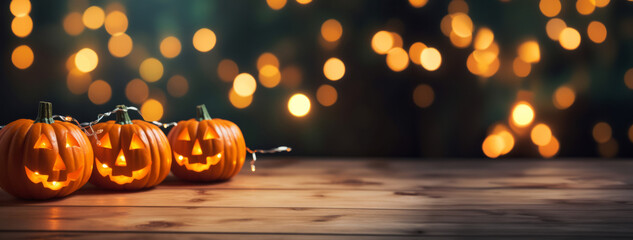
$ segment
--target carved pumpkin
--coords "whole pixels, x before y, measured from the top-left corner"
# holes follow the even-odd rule
[[[16,197],[28,199],[46,199],[65,196],[75,191],[87,183],[92,171],[93,157],[93,151],[88,138],[80,128],[75,125],[66,122],[54,121],[52,117],[52,104],[48,102],[40,102],[38,115],[35,121],[23,119],[12,122],[0,130],[0,187]]]
[[[204,104],[197,106],[197,119],[192,119],[185,121],[180,121],[168,134],[169,141],[172,147],[173,155],[172,171],[174,175],[184,180],[197,181],[203,181],[226,180],[236,175],[241,169],[245,160],[246,150],[245,142],[242,134],[239,128],[233,123],[229,121],[216,118],[211,119]]]
[[[116,121],[110,121],[94,125],[94,130],[100,132],[97,136],[98,140],[91,137],[91,142],[95,152],[95,165],[90,182],[100,187],[117,190],[137,190],[154,186],[163,181],[169,173],[171,162],[171,155],[170,146],[165,135],[156,125],[140,120],[131,120],[124,105],[119,105],[116,114]]]

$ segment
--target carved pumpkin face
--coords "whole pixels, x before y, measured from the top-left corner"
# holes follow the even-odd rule
[[[200,124],[197,129],[189,129],[191,128],[182,129],[178,135],[177,140],[172,144],[174,149],[173,152],[174,160],[179,166],[183,166],[188,170],[196,172],[200,172],[208,170],[212,165],[216,165],[221,159],[223,154],[224,146],[223,142],[213,128],[206,124]]]
[[[198,114],[198,119],[192,119],[185,121],[181,121],[170,131],[168,136],[172,149],[173,156],[172,173],[176,176],[185,180],[198,181],[205,181],[224,180],[229,179],[239,172],[245,160],[245,143],[241,132],[237,126],[233,123],[222,119],[211,119],[204,105],[197,106]]]
[[[101,134],[99,142],[95,148],[100,148],[97,155],[102,156],[101,160],[98,156],[95,159],[95,167],[100,175],[109,178],[111,182],[121,185],[145,178],[151,169],[151,161],[150,154],[146,147],[147,140],[143,132],[136,133],[132,132],[131,134],[122,135],[113,141],[110,137],[109,133]]]
[[[0,167],[0,185],[4,190],[17,197],[29,199],[44,199],[65,196],[77,190],[87,182],[92,171],[94,155],[88,138],[80,128],[73,124],[65,122],[55,122],[52,118],[52,104],[45,102],[40,102],[40,112],[36,120],[20,119],[9,124],[0,131]]]
[[[157,126],[140,120],[130,120],[126,110],[117,111],[117,120],[97,124],[92,127],[101,133],[97,136],[98,140],[91,138],[91,142],[95,152],[95,165],[90,182],[103,188],[115,189],[136,190],[151,187],[162,182],[169,173],[169,168],[171,164],[171,153],[169,144],[165,135]],[[123,106],[118,106],[119,109],[128,109]]]
[[[24,169],[26,175],[32,183],[41,183],[43,187],[52,190],[58,190],[69,185],[72,181],[77,181],[83,172],[85,165],[81,163],[71,169],[64,161],[60,154],[68,155],[72,155],[74,151],[81,151],[79,144],[73,136],[67,132],[63,137],[55,140],[63,140],[52,142],[43,132],[40,136],[33,144],[34,138],[27,142],[27,146],[33,146],[33,150],[26,153],[26,158],[31,160],[26,162]]]

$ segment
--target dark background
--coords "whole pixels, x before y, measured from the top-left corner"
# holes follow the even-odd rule
[[[196,104],[206,104],[212,116],[231,120],[241,127],[250,148],[266,148],[284,145],[293,147],[292,155],[313,156],[475,157],[484,157],[481,147],[489,127],[497,122],[506,122],[519,90],[531,91],[534,95],[535,121],[548,123],[561,145],[558,157],[600,157],[591,134],[592,127],[601,120],[609,123],[619,147],[616,157],[632,157],[633,151],[627,133],[633,121],[633,91],[626,87],[623,80],[624,73],[633,66],[633,2],[613,0],[607,7],[597,9],[589,16],[580,15],[575,8],[575,1],[563,1],[562,11],[558,16],[580,32],[582,39],[578,49],[569,52],[547,37],[544,27],[548,20],[539,10],[538,1],[468,1],[470,15],[476,28],[487,25],[493,32],[500,47],[501,69],[492,77],[483,81],[466,69],[466,58],[473,48],[457,49],[440,30],[440,21],[447,13],[448,1],[431,1],[423,8],[414,8],[406,1],[316,0],[305,6],[290,0],[280,11],[271,10],[264,1],[120,1],[126,8],[129,24],[126,33],[134,39],[134,47],[144,45],[150,56],[161,60],[165,69],[163,77],[157,82],[147,84],[165,92],[167,79],[174,74],[184,75],[189,82],[189,92],[183,98],[174,98],[166,94],[165,112],[161,121],[166,122],[188,119],[194,116]],[[96,30],[85,29],[79,36],[70,36],[62,29],[62,22],[71,7],[64,1],[33,1],[30,15],[34,22],[33,32],[24,39],[12,34],[10,26],[13,16],[9,11],[9,0],[2,3],[2,75],[0,84],[0,126],[20,118],[35,118],[38,100],[53,101],[55,114],[68,114],[82,121],[94,120],[97,114],[111,110],[118,104],[133,105],[125,98],[124,87],[131,79],[139,77],[138,68],[130,68],[123,59],[111,57],[107,49],[108,34],[103,27]],[[257,77],[256,59],[262,52],[272,52],[279,58],[282,67],[292,64],[301,67],[304,78],[298,88],[277,87],[270,90],[259,85],[252,104],[244,109],[233,108],[226,95],[232,84],[220,81],[216,71],[219,60],[230,58],[238,64],[241,72],[247,72]],[[370,45],[372,36],[379,30],[397,31],[404,40],[404,50],[417,40],[438,49],[442,55],[442,65],[437,71],[429,72],[412,63],[401,73],[392,72],[385,63],[385,56],[374,53]],[[103,79],[112,86],[112,98],[104,105],[93,105],[86,95],[73,95],[66,87],[66,61],[69,55],[87,45],[93,46],[99,57],[99,65],[91,74],[93,80]],[[537,39],[541,50],[541,61],[533,65],[531,74],[522,80],[512,75],[512,62],[519,44],[527,39]],[[559,110],[553,107],[551,98],[555,88],[576,78],[589,79],[589,87],[576,92],[576,101],[569,109]],[[325,49],[319,42],[321,24],[330,17],[341,21],[344,33],[335,49]],[[192,47],[191,38],[196,30],[203,27],[211,28],[218,37],[216,46],[209,53],[200,53]],[[297,92],[306,94],[312,101],[311,113],[302,118],[293,117],[287,110],[288,97]],[[25,70],[17,70],[10,61],[14,47],[28,44],[36,54],[34,64]],[[345,62],[346,74],[341,80],[332,83],[322,75],[323,62],[331,57],[337,57]],[[181,54],[173,59],[164,59],[157,48],[164,33],[179,37],[182,44]],[[420,83],[430,84],[435,93],[435,100],[429,108],[418,108],[412,100],[412,91]],[[316,89],[326,82],[338,90],[338,100],[332,107],[323,107],[315,100]],[[591,20],[603,22],[608,29],[607,40],[601,44],[590,42],[585,29]],[[527,137],[515,138],[517,142],[509,157],[539,157],[538,151]],[[90,1],[89,5],[105,6],[115,1]]]

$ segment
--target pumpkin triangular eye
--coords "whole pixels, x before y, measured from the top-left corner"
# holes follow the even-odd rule
[[[207,129],[205,134],[203,138],[203,140],[207,140],[211,139],[218,138],[214,131],[210,129]]]
[[[52,145],[49,139],[43,134],[41,134],[41,135],[37,141],[34,146],[34,149],[43,149],[41,148],[48,149],[52,149]]]
[[[106,132],[105,135],[99,140],[99,144],[98,145],[104,148],[111,149],[111,143],[108,132],[107,134]]]
[[[79,147],[79,145],[77,141],[71,134],[67,133],[66,136],[66,148],[73,147]]]
[[[183,129],[180,133],[178,137],[178,140],[189,141],[191,140],[190,136],[188,132],[188,129],[184,128],[186,129]]]
[[[144,148],[144,145],[142,140],[135,134],[134,134],[130,143],[130,145],[129,150],[142,149]]]

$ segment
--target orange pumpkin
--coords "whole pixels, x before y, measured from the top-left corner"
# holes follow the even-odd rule
[[[95,165],[90,182],[101,187],[116,190],[137,190],[154,186],[163,181],[169,173],[171,162],[171,155],[170,146],[165,135],[156,125],[140,120],[131,120],[124,105],[119,105],[116,114],[116,120],[97,124],[93,127],[96,132],[101,132],[97,135],[98,141],[91,137],[91,142],[95,152]]]
[[[169,141],[172,147],[173,154],[172,173],[181,179],[193,181],[203,181],[226,180],[236,175],[241,169],[245,160],[246,150],[245,142],[242,134],[239,128],[233,123],[229,121],[216,118],[211,119],[204,104],[197,107],[197,119],[192,119],[185,121],[180,121],[168,134]]]
[[[35,121],[24,119],[17,120],[9,124],[0,130],[0,187],[16,197],[28,199],[46,199],[65,196],[75,191],[87,183],[92,171],[93,157],[93,151],[88,138],[78,126],[67,122],[54,121],[52,117],[52,104],[48,102],[40,102],[38,115]]]

